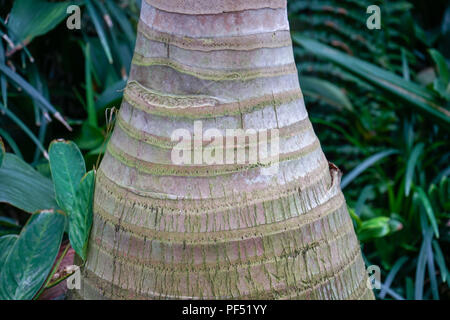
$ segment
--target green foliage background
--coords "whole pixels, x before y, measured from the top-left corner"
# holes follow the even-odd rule
[[[450,6],[446,0],[410,0],[288,0],[289,16],[294,38],[294,52],[309,113],[326,155],[344,172],[342,185],[362,246],[367,265],[378,265],[381,269],[381,290],[375,290],[377,297],[383,299],[448,299],[450,295],[448,280],[450,212],[448,176],[450,172],[449,123],[450,80],[448,62],[450,58]],[[47,151],[52,140],[58,138],[74,140],[83,153],[87,170],[93,168],[101,156],[113,124],[114,114],[112,107],[119,107],[134,48],[135,32],[140,6],[140,0],[94,0],[72,1],[0,0],[0,133],[7,151],[28,163],[44,177],[52,179]],[[0,202],[10,203],[0,205],[0,235],[18,234],[30,215],[11,207],[5,178],[0,183]],[[82,30],[67,30],[65,9],[71,4],[80,5],[82,10]],[[375,3],[381,7],[382,25],[381,30],[370,30],[366,27],[367,7]],[[81,252],[86,229],[82,235],[77,235]],[[322,44],[339,51],[334,55]],[[51,186],[51,181],[45,180],[43,184]]]

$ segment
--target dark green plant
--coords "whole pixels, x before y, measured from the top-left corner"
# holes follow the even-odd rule
[[[450,112],[449,107],[448,57],[432,47],[441,36],[426,37],[425,32],[414,20],[412,6],[404,1],[378,1],[383,13],[383,26],[381,30],[370,31],[365,26],[365,10],[369,2],[359,1],[300,1],[290,1],[292,17],[298,21],[293,25],[300,76],[310,113],[326,152],[344,171],[342,185],[361,241],[368,265],[375,264],[382,268],[382,289],[375,292],[379,298],[410,299],[431,299],[448,298],[448,265],[449,229],[448,185],[449,133]],[[343,94],[349,99],[348,104],[339,97]],[[314,86],[309,85],[310,78],[315,80]],[[317,80],[326,84],[318,87]],[[369,45],[363,46],[362,39]],[[330,112],[330,108],[340,111]]]
[[[8,260],[4,267],[17,271],[15,275],[0,272],[1,285],[5,289],[0,294],[1,298],[25,299],[38,298],[44,290],[56,284],[52,277],[70,246],[65,247],[53,270],[51,268],[61,244],[60,233],[65,230],[71,245],[83,260],[86,256],[86,244],[92,222],[92,198],[95,175],[94,170],[85,174],[86,166],[92,167],[104,150],[105,141],[110,132],[113,113],[107,109],[120,103],[128,72],[135,39],[135,28],[141,1],[60,1],[0,0],[0,135],[6,141],[1,150],[11,150],[14,154],[2,152],[0,159],[3,164],[0,170],[0,201],[23,211],[33,214],[31,219],[19,214],[26,223],[23,228],[17,220],[6,216],[1,208],[0,227],[2,262]],[[69,31],[65,26],[66,10],[71,3],[82,7],[82,29]],[[21,265],[19,257],[28,255],[19,244],[18,240],[35,251],[36,260]],[[57,141],[51,144],[47,154],[47,147],[54,136],[62,136],[75,140],[84,152],[84,156],[73,142]],[[25,288],[22,281],[31,272],[37,273],[32,286]],[[46,230],[45,224],[52,219],[66,220],[62,227],[56,223]],[[42,231],[41,238],[36,238],[35,230]],[[65,60],[59,59],[65,52]],[[12,252],[6,255],[8,247]],[[52,115],[57,121],[51,121]],[[30,244],[31,238],[36,244]]]
[[[289,11],[292,30],[302,37],[317,40],[341,53],[322,52],[316,43],[295,46],[302,89],[306,97],[310,115],[325,152],[344,172],[342,184],[368,264],[378,264],[382,270],[382,289],[375,292],[380,299],[449,298],[448,280],[449,246],[449,176],[448,91],[449,28],[450,7],[445,1],[401,0],[289,0]],[[10,205],[29,213],[51,208],[49,212],[40,213],[43,219],[33,219],[22,232],[33,230],[32,225],[49,217],[59,217],[63,205],[55,196],[51,166],[45,158],[48,145],[56,136],[74,140],[83,152],[88,167],[92,167],[102,153],[110,130],[110,117],[104,117],[108,108],[119,105],[131,60],[140,1],[43,1],[29,0],[0,0],[0,135],[5,142],[0,148],[14,154],[0,152],[0,202],[11,204],[0,206],[0,263],[5,261],[6,248],[15,242],[23,227],[16,217],[9,216]],[[65,9],[69,3],[80,4],[82,9],[82,30],[69,31],[65,25]],[[382,30],[368,30],[365,26],[368,4],[380,5],[382,12]],[[72,244],[82,256],[86,227],[72,231]],[[88,222],[87,216],[77,215],[72,224]],[[86,201],[78,201],[72,208],[82,208]],[[60,145],[53,144],[49,154],[59,149]],[[45,270],[47,282],[53,271]],[[90,177],[86,175],[84,183],[89,185]]]
[[[0,134],[11,149],[20,157],[32,159],[34,165],[42,161],[41,156],[47,157],[46,146],[55,134],[75,140],[81,149],[86,152],[88,163],[92,164],[103,151],[102,146],[108,135],[105,114],[106,109],[118,105],[121,99],[132,56],[135,38],[135,28],[141,1],[65,1],[53,2],[42,0],[19,0],[13,1],[1,0],[0,21],[0,103]],[[65,9],[72,4],[79,5],[82,9],[82,28],[78,30],[68,30],[64,23],[68,15]],[[19,145],[28,145],[30,140],[37,147],[34,156],[29,154],[30,147],[20,150]],[[65,126],[50,121],[52,116]],[[65,53],[65,60],[60,59],[60,53]],[[26,133],[25,139],[19,130]]]
[[[6,152],[1,148],[0,159],[4,159],[0,169],[0,202],[5,202],[32,214],[22,229],[12,222],[7,220],[3,220],[3,226],[8,230],[7,234],[0,237],[1,260],[0,271],[0,300],[6,300],[12,299],[17,300],[38,298],[45,288],[53,287],[52,278],[69,246],[65,249],[64,253],[52,267],[59,251],[65,230],[67,231],[70,244],[78,255],[84,260],[86,256],[86,248],[89,234],[92,223],[92,204],[95,176],[95,171],[86,172],[84,160],[78,147],[72,142],[57,140],[50,145],[49,156],[53,181],[41,175],[15,155]]]

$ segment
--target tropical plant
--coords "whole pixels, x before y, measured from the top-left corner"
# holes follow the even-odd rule
[[[381,290],[374,290],[377,297],[383,299],[448,299],[450,295],[448,281],[449,245],[448,162],[449,158],[448,113],[448,61],[450,57],[450,7],[447,0],[408,0],[288,0],[288,9],[300,82],[310,118],[327,158],[332,159],[344,173],[341,184],[358,237],[362,241],[363,257],[367,266],[376,265],[381,268]],[[46,158],[59,149],[46,151],[55,136],[76,141],[83,153],[88,169],[98,162],[105,149],[115,114],[109,108],[118,106],[122,98],[136,37],[135,29],[139,18],[140,0],[56,1],[0,0],[0,135],[4,140],[0,147],[13,154],[0,152],[0,203],[0,236],[0,263],[5,261],[7,250],[20,234],[22,239],[15,251],[25,262],[23,243],[34,252],[41,252],[28,243],[35,231],[44,228],[49,219],[61,220],[63,206],[74,208],[68,203],[57,202],[50,163]],[[34,243],[39,246],[48,240],[52,245],[44,250],[48,260],[41,259],[39,265],[28,259],[28,264],[40,270],[29,288],[17,288],[16,297],[46,299],[60,295],[65,290],[53,291],[66,286],[61,281],[71,273],[63,267],[74,263],[69,237],[82,257],[86,252],[86,227],[69,231],[70,212],[64,212],[66,224],[63,240],[51,241],[44,236]],[[381,7],[382,27],[379,31],[366,29],[366,8],[373,3]],[[72,4],[81,6],[81,30],[68,30],[64,20],[69,15],[65,9]],[[71,222],[89,222],[89,216],[83,216]],[[223,67],[220,59],[215,59],[216,67]],[[118,247],[121,251],[126,240],[121,239]],[[54,228],[54,235],[59,236],[60,228]],[[172,46],[167,53],[172,54],[177,46]],[[22,273],[15,275],[19,284]],[[149,237],[143,243],[151,246]],[[77,263],[83,265],[81,256]]]
[[[80,257],[85,258],[88,237],[92,223],[92,203],[95,175],[94,171],[86,172],[84,160],[79,149],[73,142],[55,141],[50,145],[49,156],[52,175],[52,180],[43,176],[14,154],[6,153],[2,146],[0,154],[0,202],[4,202],[30,213],[30,217],[22,230],[13,220],[2,218],[2,235],[0,239],[0,300],[37,299],[45,290],[54,286],[70,274],[54,276],[61,263],[71,246]],[[65,231],[67,231],[70,245],[64,245],[63,253],[58,256]]]
[[[94,222],[82,279],[83,287],[79,294],[83,298],[238,298],[371,299],[373,295],[366,285],[366,274],[358,243],[339,185],[340,178],[338,169],[326,161],[306,113],[298,83],[284,1],[223,2],[224,7],[206,0],[196,1],[194,6],[184,2],[151,0],[143,2],[134,56],[129,80],[115,128],[98,171],[94,202]],[[280,133],[280,162],[251,164],[248,159],[242,164],[216,162],[212,164],[174,164],[171,157],[175,144],[172,133],[181,128],[191,130],[199,120],[205,128],[218,128],[219,134],[227,129],[278,129]],[[250,142],[241,141],[236,145],[219,145],[210,153],[225,155],[228,149],[250,149]],[[212,147],[207,137],[186,146],[183,152],[198,148],[197,144]],[[279,166],[279,170],[271,176],[264,176],[265,166]],[[277,143],[271,135],[270,144]],[[235,23],[227,24],[233,16]]]
[[[448,251],[448,149],[449,99],[448,64],[445,57],[434,48],[444,48],[447,18],[443,17],[442,27],[424,31],[414,20],[411,3],[400,1],[379,1],[383,15],[383,26],[381,30],[365,29],[365,18],[361,13],[368,4],[363,1],[341,1],[337,5],[327,1],[292,1],[290,5],[294,31],[295,51],[302,85],[310,107],[309,112],[326,152],[345,171],[341,186],[345,192],[360,240],[364,243],[363,250],[367,265],[380,265],[382,272],[382,291],[375,291],[379,298],[414,299],[448,297],[448,256],[442,253]],[[361,40],[372,46],[361,47]],[[338,112],[330,112],[330,108],[337,108]],[[450,15],[450,6],[445,14]],[[320,43],[311,39],[320,39]]]
[[[7,116],[0,118],[0,135],[19,158],[31,158],[34,166],[46,162],[41,156],[47,157],[45,145],[55,136],[63,136],[75,140],[81,149],[87,151],[86,159],[91,166],[104,149],[103,144],[108,135],[105,111],[109,108],[118,105],[122,96],[120,90],[124,88],[133,51],[135,35],[134,26],[140,5],[140,1],[74,1],[19,0],[15,1],[0,0],[0,7],[0,22],[0,97],[0,114]],[[65,21],[71,11],[66,10],[72,5],[77,5],[83,9],[81,16],[83,28],[68,31]],[[31,148],[20,149],[19,145],[27,145],[30,140],[35,144],[35,151]],[[64,59],[59,58],[60,52],[64,52]],[[52,116],[56,119],[57,123],[52,122]],[[39,53],[46,52],[46,56]]]

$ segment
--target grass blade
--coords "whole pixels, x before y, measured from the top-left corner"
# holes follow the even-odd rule
[[[41,151],[46,159],[48,159],[48,155],[47,152],[39,140],[29,128],[12,112],[8,109],[6,109],[0,102],[0,110],[1,110],[26,133]]]
[[[86,43],[84,48],[85,58],[85,70],[86,92],[86,102],[88,118],[88,122],[91,126],[96,127],[98,126],[97,120],[97,116],[95,107],[94,94],[94,90],[92,80],[91,63],[91,56],[90,43]]]
[[[414,298],[417,300],[423,300],[424,286],[425,269],[427,258],[427,254],[428,242],[431,242],[431,238],[433,233],[431,228],[425,234],[422,243],[418,258],[416,271],[415,286],[415,291]]]
[[[0,136],[0,166],[1,168],[6,152],[6,150],[2,139]]]
[[[357,177],[367,169],[376,163],[380,160],[391,155],[399,153],[397,152],[399,151],[394,149],[390,149],[378,153],[373,155],[366,159],[354,169],[342,178],[341,187],[343,189],[347,186]]]
[[[130,49],[132,49],[133,51],[136,35],[130,22],[127,17],[120,8],[116,5],[114,1],[106,1],[105,3],[109,10],[112,16],[118,23],[120,27],[125,34],[126,38],[129,40],[130,44]]]
[[[436,272],[434,262],[434,257],[431,243],[431,239],[427,244],[427,260],[428,274],[430,279],[430,283],[432,295],[434,300],[439,300],[439,295],[437,281],[436,276]]]
[[[405,287],[406,295],[407,300],[414,300],[414,294],[415,294],[414,290],[414,285],[413,281],[411,277],[406,277],[406,283]]]
[[[434,254],[434,256],[439,267],[441,273],[441,277],[443,283],[447,282],[448,273],[448,269],[447,269],[444,256],[438,242],[434,239],[432,244],[434,249],[435,256]]]
[[[305,76],[299,76],[301,88],[305,95],[308,95],[322,100],[328,104],[336,107],[340,109],[345,109],[353,111],[353,107],[350,101],[340,88],[330,82],[318,78]]]
[[[392,94],[413,106],[419,111],[437,120],[448,128],[450,125],[450,111],[441,106],[438,97],[436,93],[411,82],[407,81],[393,73],[359,59],[346,54],[327,46],[319,42],[302,36],[294,32],[292,36],[294,41],[317,56],[331,61],[346,69],[364,79],[374,85]]]
[[[405,300],[404,298],[391,289],[387,287],[383,284],[381,282],[381,286],[382,290],[385,290],[387,294],[391,296],[393,298],[397,300]]]
[[[409,196],[410,191],[414,174],[414,170],[418,159],[421,154],[422,154],[424,147],[424,143],[420,143],[414,147],[411,153],[407,163],[407,167],[405,179],[405,196]]]
[[[441,53],[434,49],[430,49],[429,52],[437,67],[437,70],[440,77],[444,84],[444,85],[448,85],[448,84],[450,80],[450,72],[447,63],[445,59],[442,55]]]
[[[425,192],[421,187],[416,187],[414,188],[419,199],[422,203],[424,207],[425,211],[433,229],[437,239],[438,237],[439,239],[439,234],[438,225],[435,216],[434,211],[428,198],[428,197]]]
[[[43,80],[35,64],[30,66],[30,83],[47,99],[49,99],[49,94],[47,82]],[[39,140],[43,145],[47,131],[48,118],[49,118],[48,114],[45,110],[43,113],[38,112],[37,116],[40,124],[38,136]],[[37,162],[41,153],[39,148],[36,148],[33,163]],[[39,106],[39,102],[33,99],[33,104],[36,111],[43,109]]]
[[[0,64],[0,71],[5,74],[8,78],[23,89],[30,97],[39,101],[42,106],[46,111],[50,111],[56,119],[62,123],[70,132],[72,129],[69,125],[63,118],[59,112],[43,97],[41,93],[40,93],[32,86],[19,75],[11,70],[11,69],[4,65]]]
[[[383,300],[389,288],[390,290],[390,287],[396,276],[398,272],[404,264],[408,261],[408,257],[404,256],[399,259],[396,262],[392,268],[387,276],[379,296]]]
[[[404,48],[403,47],[401,51],[402,63],[402,67],[403,77],[406,81],[410,81],[410,70],[408,62],[406,55],[406,52]]]
[[[0,136],[2,136],[4,140],[8,143],[14,153],[21,159],[23,159],[23,156],[20,150],[20,149],[14,140],[9,134],[8,132],[1,128],[0,129]]]
[[[6,80],[4,75],[0,75],[0,93],[2,97],[3,103],[6,108],[8,107],[7,87],[7,85]],[[5,51],[3,45],[3,43],[0,39],[0,64],[5,64]]]
[[[87,0],[85,1],[88,12],[93,22],[103,48],[106,55],[110,64],[114,63],[113,62],[111,51],[106,37],[106,34],[103,28],[101,20],[98,15],[95,8],[94,7],[91,0]]]

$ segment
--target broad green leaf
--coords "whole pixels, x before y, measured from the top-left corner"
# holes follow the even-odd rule
[[[53,211],[44,211],[33,214],[25,226],[8,255],[3,267],[3,270],[0,276],[0,300],[28,300],[33,298],[45,281],[51,269],[59,250],[64,231],[64,227],[66,219],[65,215],[61,212]]]
[[[6,152],[5,147],[3,141],[1,137],[0,138],[0,166],[1,168]]]
[[[327,103],[340,109],[344,109],[353,110],[353,107],[350,101],[344,92],[338,87],[332,83],[321,79],[312,77],[304,76],[299,77],[301,87],[304,94],[320,99]]]
[[[423,152],[424,147],[424,143],[418,143],[413,149],[411,153],[407,163],[407,167],[405,179],[405,196],[409,196],[410,191],[414,175],[414,171],[416,166],[417,161],[419,157]]]
[[[86,172],[85,163],[82,155],[76,144],[70,141],[56,140],[51,143],[49,150],[50,164],[56,198],[58,204],[65,212],[69,214],[75,210],[76,206],[76,191],[81,180]]]
[[[450,127],[450,111],[444,108],[441,104],[436,93],[411,82],[407,81],[391,72],[332,48],[317,41],[302,36],[295,32],[292,36],[294,41],[302,46],[308,51],[321,58],[329,60],[348,70],[369,82],[408,103],[419,111],[439,121],[447,127]]]
[[[18,238],[18,236],[16,235],[7,235],[0,237],[0,276],[2,273],[2,269],[5,262],[13,246]]]
[[[86,252],[89,235],[92,224],[93,214],[92,210],[95,179],[95,171],[89,171],[82,179],[76,191],[76,205],[75,210],[69,213],[69,237],[71,245],[78,255],[84,260],[86,259]]]
[[[67,7],[71,5],[72,1],[56,2],[52,2],[41,0],[15,0],[10,15],[7,26],[11,33],[14,42],[27,44],[35,37],[45,34],[57,26],[67,15]]]
[[[15,155],[6,153],[2,167],[0,167],[0,201],[11,205],[27,212],[32,213],[40,210],[53,209],[58,208],[55,198],[55,194],[51,180],[43,176],[36,171],[29,165]]]
[[[375,164],[376,163],[380,160],[388,156],[398,153],[398,151],[393,149],[389,150],[383,151],[373,155],[366,159],[361,163],[354,169],[343,177],[341,184],[341,188],[343,189],[358,176],[368,168]]]

